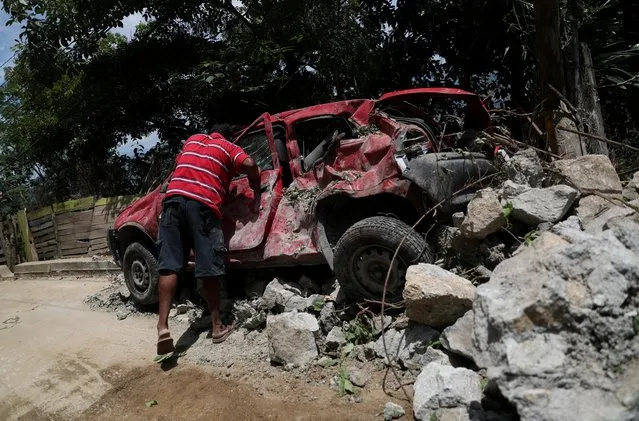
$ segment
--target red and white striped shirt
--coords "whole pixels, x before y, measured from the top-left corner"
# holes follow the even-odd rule
[[[180,154],[176,160],[176,167],[166,191],[166,198],[178,195],[194,199],[210,207],[221,220],[222,216],[220,209],[234,174],[239,171],[244,160],[250,157],[242,148],[229,142],[220,133],[214,133],[210,135],[198,134],[190,137],[185,143]]]

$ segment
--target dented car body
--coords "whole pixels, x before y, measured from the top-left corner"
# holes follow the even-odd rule
[[[261,170],[262,195],[259,211],[249,205],[254,197],[246,176],[233,178],[223,209],[227,264],[229,268],[256,268],[328,264],[335,272],[346,293],[353,299],[374,299],[379,297],[394,249],[399,245],[398,232],[413,239],[410,250],[401,249],[392,269],[389,296],[391,301],[400,299],[405,268],[416,261],[431,261],[433,257],[420,227],[410,228],[430,205],[442,204],[448,213],[466,204],[473,189],[463,190],[469,179],[481,177],[494,169],[484,153],[474,154],[453,152],[473,140],[480,131],[490,129],[490,119],[484,104],[476,94],[452,88],[421,88],[389,93],[376,100],[364,99],[350,100],[312,106],[271,115],[265,113],[233,139],[255,159]],[[137,300],[143,303],[151,303],[158,299],[155,290],[157,282],[156,242],[163,197],[162,188],[158,188],[121,211],[109,233],[109,242],[115,260],[122,265],[129,288]],[[463,118],[453,117],[445,113],[446,104],[463,114]]]

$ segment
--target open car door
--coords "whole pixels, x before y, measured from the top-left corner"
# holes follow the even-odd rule
[[[257,248],[263,243],[269,229],[282,193],[282,181],[280,175],[280,166],[276,151],[270,115],[266,112],[256,120],[237,137],[235,143],[255,160],[261,171],[261,202],[258,210],[254,205],[254,194],[249,184],[248,176],[241,174],[237,174],[232,181],[223,208],[223,228],[225,236],[226,245],[230,253],[253,250]]]

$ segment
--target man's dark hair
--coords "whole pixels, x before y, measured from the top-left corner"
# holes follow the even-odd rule
[[[210,129],[210,133],[214,133],[215,132],[219,133],[223,136],[228,140],[232,140],[231,139],[235,131],[233,126],[230,125],[225,123],[220,123],[218,124],[214,124]]]

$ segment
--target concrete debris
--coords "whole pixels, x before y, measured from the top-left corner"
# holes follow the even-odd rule
[[[421,263],[410,267],[407,271],[405,287],[403,293],[408,318],[416,322],[437,328],[442,329],[452,324],[472,307],[475,292],[475,288],[470,281],[434,265]]]
[[[584,227],[578,216],[572,215],[565,220],[558,223],[551,228],[551,231],[558,234],[567,229],[572,230],[583,231]]]
[[[371,377],[368,373],[363,370],[353,367],[349,367],[347,370],[349,376],[349,380],[350,380],[352,384],[358,387],[363,387],[367,384]]]
[[[439,332],[427,326],[416,324],[410,324],[408,328],[402,331],[398,331],[394,329],[390,329],[381,337],[375,342],[374,349],[376,355],[383,360],[386,365],[396,363],[406,369],[419,371],[424,365],[432,360],[436,356],[428,352],[430,345],[439,337]],[[386,353],[384,347],[384,339],[386,342]]]
[[[391,421],[395,419],[400,418],[405,415],[405,411],[402,406],[399,405],[392,402],[386,402],[384,409],[383,417],[384,415],[384,421]]]
[[[266,314],[264,311],[255,309],[260,302],[255,301],[253,305],[251,303],[244,301],[238,301],[233,304],[233,314],[236,324],[249,330],[257,329],[266,323]]]
[[[506,205],[509,200],[520,195],[529,190],[531,187],[527,185],[514,183],[513,181],[507,179],[504,183],[500,191],[500,196],[502,199],[502,205]]]
[[[517,152],[508,162],[506,166],[506,172],[509,179],[510,180],[518,184],[524,184],[533,187],[541,187],[545,177],[544,171],[542,167],[541,162],[535,150],[530,148]]]
[[[373,337],[378,337],[382,331],[388,329],[393,322],[393,317],[386,315],[384,315],[383,319],[379,316],[374,316],[371,320],[371,329]]]
[[[603,155],[587,155],[572,159],[556,160],[551,164],[554,171],[558,172],[562,180],[574,187],[582,194],[591,194],[595,193],[614,196],[622,194],[622,187],[620,179],[616,172],[614,167],[608,157]]]
[[[462,236],[469,238],[482,239],[504,227],[506,222],[503,214],[503,210],[498,197],[497,192],[492,189],[489,188],[478,191],[468,205],[466,217],[462,223],[460,229]]]
[[[443,347],[449,351],[467,358],[473,360],[474,347],[472,341],[472,333],[474,321],[474,314],[472,310],[470,310],[466,313],[452,325],[446,328],[442,333],[440,340]]]
[[[512,205],[512,217],[530,226],[536,226],[542,222],[558,222],[567,214],[578,195],[577,190],[565,185],[558,185],[545,188],[534,188],[528,190],[509,200]]]
[[[638,171],[633,174],[633,178],[628,182],[627,187],[628,187],[635,190],[635,191],[639,192],[639,171]]]
[[[0,278],[3,279],[13,279],[14,277],[14,275],[7,265],[0,265]]]
[[[272,362],[299,367],[305,367],[318,357],[318,352],[316,342],[316,337],[319,331],[319,326],[316,319],[311,314],[294,312],[289,312],[276,315],[269,315],[267,318],[266,328],[269,346],[269,354]]]
[[[472,403],[480,403],[482,394],[481,379],[477,373],[461,367],[456,368],[434,362],[427,365],[420,373],[414,386],[413,409],[416,419],[429,421],[433,415],[437,416],[437,411],[441,408],[469,407]]]
[[[116,314],[117,320],[122,320],[126,319],[130,312],[126,310],[119,310]]]
[[[340,320],[336,313],[335,303],[330,301],[324,304],[320,312],[318,320],[324,334],[328,334],[334,327],[340,324]]]
[[[623,217],[628,217],[637,213],[635,209],[639,204],[639,200],[628,203],[631,207],[625,205],[621,206],[612,205],[611,207],[596,215],[594,218],[584,225],[585,231],[592,234],[600,233],[604,230],[607,223],[614,218]]]
[[[297,286],[283,283],[279,279],[275,279],[267,285],[263,295],[262,296],[261,309],[266,311],[285,312],[289,312],[295,310],[302,312],[306,310],[309,306],[309,300],[301,296],[301,291]]]
[[[489,267],[493,268],[506,259],[507,252],[505,244],[501,243],[497,244],[493,246],[489,246],[484,243],[480,247],[480,252],[485,262]]]
[[[185,314],[189,309],[193,307],[194,306],[190,305],[182,303],[183,304],[178,304],[175,309],[176,309],[176,314],[178,315]]]
[[[333,327],[326,337],[324,344],[324,349],[326,354],[335,356],[338,355],[341,348],[346,342],[346,340],[341,328],[336,326],[337,327]]]
[[[515,404],[522,421],[536,420],[615,421],[639,419],[639,359],[639,317],[636,310],[639,305],[639,225],[630,218],[618,217],[608,221],[601,232],[590,234],[579,230],[563,229],[559,236],[547,231],[520,253],[497,267],[490,281],[478,288],[474,305],[475,319],[473,338],[477,349],[474,356],[478,366],[486,368],[488,376],[511,403]]]
[[[614,206],[613,203],[605,198],[595,195],[589,195],[579,199],[579,203],[575,209],[576,216],[578,216],[584,225],[588,225],[593,220],[607,210]]]

